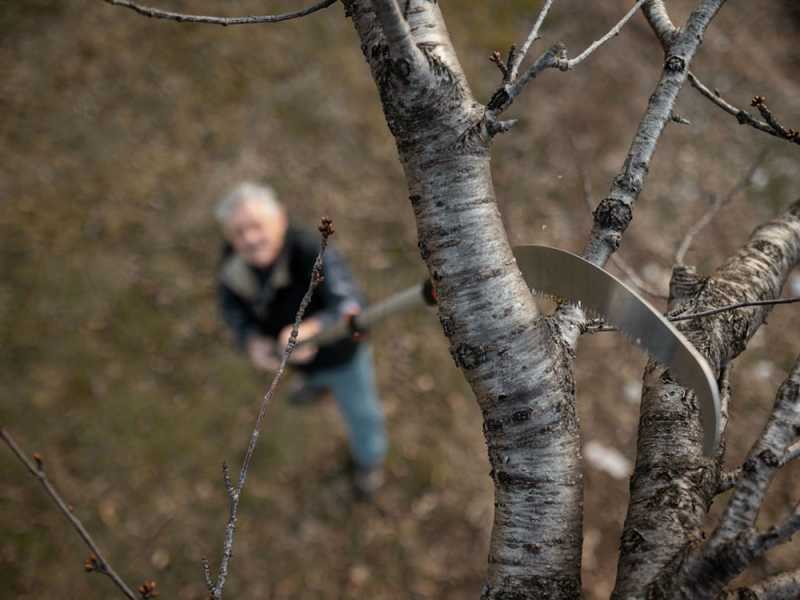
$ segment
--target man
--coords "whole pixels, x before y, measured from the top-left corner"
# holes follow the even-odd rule
[[[266,371],[277,370],[302,298],[308,287],[313,265],[319,250],[319,238],[290,224],[285,210],[270,187],[247,182],[239,185],[218,203],[216,212],[225,240],[218,278],[218,289],[222,316],[234,335],[237,345],[246,352],[255,368]],[[387,447],[384,419],[377,393],[370,349],[365,343],[348,338],[319,348],[309,345],[298,346],[289,360],[306,382],[301,393],[292,394],[295,398],[317,394],[326,389],[332,391],[347,427],[352,461],[354,490],[359,496],[370,497],[383,482],[382,466]],[[365,304],[342,257],[329,245],[324,257],[323,280],[315,291],[299,331],[298,341],[312,336],[327,326],[360,310]]]

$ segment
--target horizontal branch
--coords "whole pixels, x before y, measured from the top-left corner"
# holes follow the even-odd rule
[[[730,305],[718,308],[685,315],[672,316],[668,317],[670,321],[675,322],[711,316],[725,312],[742,308],[788,304],[800,302],[800,295],[794,297],[790,297],[767,300],[763,300],[744,302]]]
[[[45,472],[43,459],[37,454],[33,455],[36,465],[31,461],[16,443],[12,436],[5,429],[0,429],[0,436],[7,445],[33,476],[37,478],[48,494],[82,539],[90,549],[92,553],[85,563],[86,571],[96,571],[108,576],[120,591],[124,595],[131,600],[137,600],[137,597],[111,566],[79,519],[75,515],[50,482]]]
[[[736,118],[739,124],[748,125],[758,130],[793,143],[800,144],[800,132],[783,126],[774,117],[767,107],[763,97],[759,96],[754,97],[752,103],[767,121],[761,121],[748,112],[733,105],[724,99],[716,90],[712,91],[696,77],[692,72],[688,76],[691,84],[698,92],[724,111]]]
[[[704,311],[682,315],[672,316],[667,316],[667,319],[672,322],[677,322],[712,316],[722,313],[743,308],[789,304],[800,302],[800,296],[796,296],[769,300],[763,300],[743,302]],[[619,331],[614,327],[604,325],[602,319],[594,319],[586,324],[583,331],[590,334]]]
[[[232,17],[209,16],[180,13],[162,10],[138,4],[130,0],[102,0],[111,5],[125,7],[146,17],[184,22],[211,24],[225,26],[281,22],[306,16],[335,4],[339,0],[323,0],[306,8],[292,12],[273,15],[267,15]]]

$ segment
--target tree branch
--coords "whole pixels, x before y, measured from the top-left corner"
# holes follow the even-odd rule
[[[666,300],[667,296],[663,293],[643,280],[638,274],[621,256],[614,254],[611,258],[612,263],[625,275],[634,286],[642,292],[655,298],[662,300]],[[580,153],[570,135],[569,140],[576,159],[575,163],[582,185],[584,201],[590,212],[594,210],[594,201],[591,180],[585,168],[584,163],[580,156]],[[616,328],[608,328],[609,331],[613,330],[616,331]]]
[[[643,12],[649,24],[661,42],[662,46],[665,50],[669,47],[678,31],[670,18],[663,0],[650,0],[642,6]]]
[[[674,316],[667,316],[667,319],[672,322],[678,322],[707,317],[743,308],[763,306],[770,306],[785,304],[791,304],[800,302],[800,296],[792,297],[765,300],[743,302],[722,307],[699,312]],[[616,327],[606,326],[601,318],[590,320],[582,327],[582,333],[594,334],[596,333],[615,332],[619,331]]]
[[[50,482],[45,472],[43,459],[37,454],[33,455],[36,465],[31,461],[16,443],[12,436],[5,429],[0,429],[0,436],[7,445],[33,476],[37,478],[48,494],[79,535],[84,542],[90,549],[92,553],[85,563],[85,569],[90,572],[95,571],[108,576],[118,588],[122,594],[131,600],[136,600],[142,596],[137,597],[131,589],[121,578],[106,559],[89,533],[57,491]]]
[[[537,19],[524,43],[518,52],[513,51],[509,53],[508,73],[507,80],[512,81],[517,78],[518,71],[521,64],[525,58],[531,45],[539,38],[539,32],[544,21],[552,5],[553,0],[545,0]]]
[[[239,504],[261,428],[262,422],[269,404],[285,371],[289,359],[296,345],[300,323],[312,297],[314,291],[321,281],[323,258],[329,238],[334,232],[331,220],[323,217],[319,230],[321,234],[320,250],[313,267],[308,288],[297,311],[289,339],[284,350],[280,366],[261,403],[254,428],[244,458],[236,487],[232,486],[227,464],[223,462],[223,478],[229,497],[229,515],[223,547],[223,554],[216,582],[212,582],[207,560],[203,559],[202,563],[204,576],[207,586],[211,583],[210,590],[213,600],[221,600],[231,561]]]
[[[246,16],[238,17],[223,17],[186,14],[162,10],[138,4],[130,0],[102,0],[108,4],[127,8],[146,17],[184,22],[211,24],[224,26],[269,23],[274,23],[304,17],[334,4],[339,0],[322,0],[313,5],[301,10],[275,15]]]
[[[699,425],[694,394],[673,382],[665,368],[651,362],[646,369],[639,430],[636,467],[631,485],[631,498],[623,532],[617,584],[613,598],[627,598],[640,593],[657,577],[671,572],[664,567],[693,540],[699,539],[708,509],[719,487],[720,464],[702,456],[702,430]],[[671,311],[751,302],[777,295],[789,274],[800,258],[800,204],[800,200],[781,216],[757,228],[746,245],[706,280],[687,267],[678,265],[673,272]],[[768,309],[762,308],[744,312],[729,312],[702,319],[696,318],[680,322],[678,327],[707,359],[716,374],[741,352],[764,321]]]
[[[722,596],[719,600],[796,600],[800,595],[800,569],[790,572],[784,573],[771,577],[751,586],[739,588]]]
[[[793,143],[800,144],[800,133],[796,130],[785,127],[776,120],[765,104],[765,99],[760,96],[754,97],[751,105],[757,108],[766,121],[761,121],[748,112],[738,108],[726,101],[716,90],[712,91],[699,80],[693,73],[689,73],[689,80],[692,86],[718,107],[736,118],[740,125],[748,125],[758,130]]]
[[[576,57],[568,60],[559,66],[562,70],[571,70],[586,59],[596,50],[611,39],[619,34],[624,26],[645,3],[653,0],[638,0],[636,4],[632,7],[618,23],[601,38],[595,41],[580,54]]]
[[[677,96],[686,78],[689,66],[703,38],[705,30],[726,0],[702,0],[697,8],[690,16],[684,29],[674,39],[668,48],[664,69],[635,135],[621,172],[615,177],[608,196],[599,204],[594,214],[594,224],[589,242],[583,251],[584,258],[602,267],[619,246],[623,234],[632,220],[632,209],[641,192],[659,138],[671,116]]]
[[[573,69],[607,41],[619,34],[622,28],[642,5],[649,0],[638,0],[636,5],[608,32],[601,38],[593,43],[579,55],[572,59],[567,58],[566,46],[562,43],[556,43],[544,53],[520,76],[512,77],[512,70],[508,67],[508,83],[496,91],[487,105],[490,120],[501,113],[511,105],[516,97],[520,95],[526,85],[545,70],[555,68],[564,71]],[[509,63],[516,61],[518,56],[522,56],[522,51],[518,54],[511,52]],[[531,35],[536,34],[538,30],[535,25]],[[519,67],[520,58],[516,66]],[[544,16],[540,14],[540,20]]]

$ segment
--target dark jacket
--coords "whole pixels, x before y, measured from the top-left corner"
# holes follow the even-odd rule
[[[223,248],[218,275],[218,292],[222,317],[233,332],[238,346],[244,348],[248,335],[258,333],[275,339],[285,326],[293,323],[301,301],[308,287],[313,265],[319,250],[319,237],[289,225],[281,252],[273,264],[266,268],[257,268],[249,265],[226,243]],[[315,290],[305,316],[320,318],[324,326],[338,321],[348,309],[354,305],[362,309],[365,305],[364,297],[355,285],[351,272],[340,254],[329,244],[323,259],[323,281]],[[342,365],[353,357],[358,343],[349,338],[320,348],[311,362],[295,367],[306,372]]]

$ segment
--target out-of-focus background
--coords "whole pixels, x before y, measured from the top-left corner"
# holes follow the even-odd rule
[[[312,225],[324,214],[336,221],[336,240],[373,301],[424,277],[402,173],[352,26],[338,5],[312,17],[283,24],[225,28],[150,20],[96,0],[5,0],[0,7],[0,420],[27,450],[42,453],[50,476],[127,580],[156,579],[164,598],[204,599],[200,557],[219,558],[227,508],[220,467],[224,459],[238,466],[267,380],[233,350],[216,314],[214,280],[220,240],[211,212],[217,197],[244,177],[272,183],[298,222]],[[343,430],[333,403],[297,410],[280,398],[270,409],[245,494],[228,591],[235,598],[475,598],[483,580],[492,512],[492,492],[477,405],[452,362],[434,313],[422,309],[388,322],[371,335],[392,442],[387,485],[374,505],[353,504],[342,466],[346,452]],[[496,192],[514,243],[539,242],[579,250],[591,224],[579,172],[586,171],[597,201],[617,171],[658,74],[662,53],[641,15],[617,38],[572,73],[548,72],[535,81],[511,111],[521,122],[494,145]],[[692,126],[668,126],[621,252],[649,284],[665,292],[676,245],[717,196],[727,194],[765,149],[769,151],[746,190],[700,235],[687,259],[707,273],[745,241],[752,228],[800,197],[799,148],[746,128],[687,88],[677,106]],[[612,586],[637,424],[642,357],[620,336],[605,334],[582,339],[577,358],[579,406],[587,458],[584,581],[587,599],[606,598]],[[117,593],[104,577],[82,573],[87,550],[33,479],[5,449],[0,449],[0,598],[112,598]],[[729,2],[711,28],[693,70],[742,108],[758,93],[789,126],[800,127],[800,15],[794,1]],[[737,465],[765,420],[777,388],[798,352],[798,308],[779,307],[736,367],[729,463]],[[478,99],[486,101],[498,84],[498,73],[486,56],[524,38],[541,4],[535,0],[441,1],[456,48]],[[607,31],[632,2],[563,0],[556,4],[535,50],[560,39],[575,53]],[[206,14],[260,14],[297,8],[297,1],[157,1],[160,7]],[[775,484],[762,523],[779,518],[800,496],[796,465]],[[796,565],[797,542],[759,564],[749,578]],[[672,0],[673,18],[682,23],[693,1]],[[800,294],[800,275],[794,275],[785,293]]]

